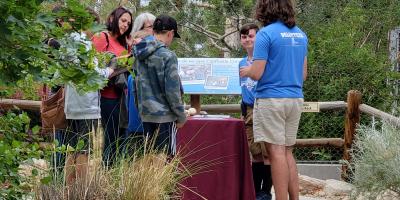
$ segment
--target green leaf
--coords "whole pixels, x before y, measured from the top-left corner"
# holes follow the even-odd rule
[[[31,170],[33,176],[37,176],[39,174],[37,169],[35,167],[33,170],[32,168],[32,172]]]
[[[106,26],[102,24],[94,23],[93,24],[90,28],[89,31],[93,33],[96,33],[106,30]]]
[[[32,128],[32,133],[34,134],[38,134],[40,130],[40,126],[37,125]]]
[[[76,151],[78,151],[82,150],[85,144],[84,145],[84,140],[80,139],[77,144],[76,149]]]
[[[19,20],[13,16],[11,15],[7,18],[6,22],[12,22],[18,24],[19,27],[24,28],[25,28],[25,25],[21,22],[23,21]]]
[[[66,150],[67,153],[75,152],[75,148],[71,147],[73,146],[67,145]]]
[[[55,22],[55,17],[52,16],[52,15],[45,13],[39,13],[36,18],[36,23],[40,24],[45,27],[51,29],[55,27],[54,20]]]
[[[49,176],[42,178],[40,181],[41,183],[47,185],[52,181],[52,177],[50,176]]]

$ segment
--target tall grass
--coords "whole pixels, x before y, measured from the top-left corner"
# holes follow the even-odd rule
[[[53,177],[53,181],[48,184],[41,184],[36,187],[35,192],[35,198],[39,200],[69,200],[73,199],[86,200],[102,200],[110,199],[133,200],[151,200],[174,199],[179,199],[180,193],[180,182],[185,178],[196,172],[183,166],[181,156],[177,155],[173,157],[169,157],[164,153],[153,149],[151,141],[142,146],[132,146],[131,153],[119,158],[111,167],[103,167],[101,160],[101,150],[98,137],[93,143],[94,149],[89,157],[88,173],[84,179],[78,179],[71,185],[67,186],[63,180],[59,178]]]
[[[361,193],[364,198],[373,199],[381,199],[382,195],[390,193],[400,199],[400,129],[393,126],[388,123],[384,123],[380,129],[364,126],[360,126],[355,143],[351,152],[352,158],[351,169],[353,173],[352,181],[356,188],[357,195]]]

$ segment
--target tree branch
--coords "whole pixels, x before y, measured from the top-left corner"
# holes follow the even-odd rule
[[[233,50],[233,49],[224,39],[228,36],[236,32],[237,32],[237,30],[227,33],[223,35],[220,35],[214,32],[207,30],[199,25],[192,23],[189,22],[190,25],[189,26],[185,24],[180,24],[180,26],[185,27],[200,33],[203,34],[208,37],[209,40],[213,46],[220,50],[224,52],[229,52]],[[224,45],[226,47],[220,47],[222,46],[218,45],[216,41],[221,41]]]
[[[203,32],[204,32],[208,34],[213,36],[213,38],[218,39],[220,36],[221,38],[221,35],[217,33],[210,31],[206,29],[202,26],[192,22],[189,22],[189,24],[190,24]]]
[[[176,6],[172,1],[173,0],[168,0],[168,1],[173,7],[176,12],[179,12],[179,10]]]
[[[233,30],[235,31],[232,31],[223,35],[219,38],[217,39],[221,40],[225,39],[225,38],[234,33],[238,32],[238,30]]]
[[[209,8],[214,9],[217,7],[215,5],[207,3],[193,2],[191,4],[198,7]]]
[[[233,50],[233,47],[230,46],[225,40],[226,39],[221,39],[223,40],[219,40],[224,44],[225,47],[226,45],[227,50],[228,48],[230,52],[231,51]]]
[[[192,50],[186,42],[182,40],[179,40],[178,43],[186,50],[184,51],[191,52],[192,52]]]
[[[190,29],[205,35],[210,38],[217,40],[222,36],[220,35],[215,33],[207,30],[201,27],[200,28],[196,27],[193,26],[193,23],[191,23],[192,26],[189,25],[189,26],[185,24],[179,24],[182,26]]]
[[[369,38],[371,34],[375,29],[375,28],[378,24],[380,22],[375,22],[374,24],[367,34],[364,38],[361,44],[360,46],[359,44],[359,48],[362,48]]]
[[[209,38],[208,38],[210,43],[215,47],[221,51],[224,52],[229,52],[232,50],[226,47],[225,48],[218,45],[213,39]]]

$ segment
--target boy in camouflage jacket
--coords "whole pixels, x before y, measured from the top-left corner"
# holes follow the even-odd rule
[[[133,52],[136,60],[134,65],[137,71],[138,101],[138,109],[143,123],[144,133],[153,139],[156,148],[160,150],[165,150],[170,155],[175,153],[176,149],[176,134],[177,128],[181,128],[186,121],[186,116],[184,112],[184,107],[181,98],[181,82],[178,73],[178,64],[176,54],[167,48],[172,42],[174,37],[180,37],[177,31],[177,25],[175,19],[166,15],[162,15],[156,18],[153,27],[155,33],[154,37],[150,35],[134,46]]]

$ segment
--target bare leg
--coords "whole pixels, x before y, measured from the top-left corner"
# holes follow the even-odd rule
[[[297,167],[296,162],[292,153],[292,148],[287,146],[286,155],[289,171],[289,185],[288,189],[289,193],[289,199],[292,200],[298,200],[299,198],[299,184]]]
[[[287,200],[288,198],[289,173],[289,169],[286,156],[286,148],[285,146],[270,144],[271,143],[266,143],[267,149],[270,157],[271,167],[272,179],[276,197],[276,200]]]

